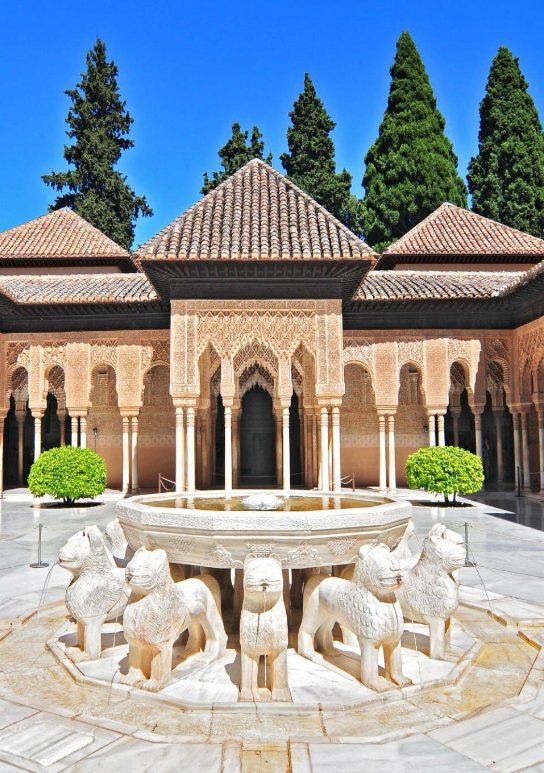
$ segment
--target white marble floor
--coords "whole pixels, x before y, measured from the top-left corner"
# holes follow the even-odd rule
[[[496,707],[441,724],[433,721],[432,704],[413,714],[422,717],[420,731],[402,736],[357,737],[357,722],[343,742],[330,742],[335,721],[334,712],[324,715],[322,727],[309,726],[305,737],[289,736],[289,719],[283,721],[289,742],[262,741],[254,731],[265,718],[247,716],[231,725],[214,717],[193,737],[185,732],[182,741],[173,731],[156,734],[138,729],[138,715],[124,721],[107,720],[107,705],[101,720],[82,709],[67,711],[59,707],[53,695],[48,704],[2,694],[0,701],[0,772],[9,770],[99,772],[128,768],[131,772],[188,770],[205,773],[290,770],[296,773],[364,773],[376,771],[447,771],[451,773],[484,770],[544,772],[544,662],[539,655],[540,665],[531,674],[531,690],[525,690],[523,699],[509,699]],[[494,494],[486,505],[485,500],[475,508],[452,509],[414,505],[415,544],[437,520],[461,532],[465,521],[469,523],[471,555],[478,566],[461,570],[464,599],[467,603],[484,601],[499,618],[519,620],[520,627],[542,624],[540,604],[544,618],[544,533],[518,522],[543,523],[544,506],[537,500],[528,500],[521,509],[507,494],[498,501]],[[39,605],[47,570],[28,568],[36,556],[37,523],[44,523],[43,559],[52,563],[61,545],[75,531],[93,523],[103,526],[111,519],[115,503],[111,500],[92,508],[36,508],[22,498],[0,502],[0,625],[31,612]],[[69,575],[55,567],[43,599],[48,603],[62,597]],[[203,718],[182,711],[185,721],[198,727]],[[504,662],[504,680],[514,679],[515,667]],[[409,491],[408,498],[418,503],[428,498],[422,494]],[[510,520],[495,517],[503,511]]]

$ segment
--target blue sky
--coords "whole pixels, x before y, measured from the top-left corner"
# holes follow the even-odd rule
[[[123,156],[122,167],[135,191],[146,195],[156,214],[138,223],[135,244],[145,240],[199,198],[203,171],[217,168],[217,149],[225,142],[234,120],[247,127],[257,122],[274,157],[273,165],[281,170],[279,156],[285,149],[289,110],[302,87],[304,71],[308,71],[337,126],[334,132],[338,167],[347,167],[354,177],[354,191],[360,196],[365,153],[376,134],[386,104],[391,64],[398,35],[405,28],[413,35],[427,68],[464,176],[468,160],[477,147],[478,109],[492,57],[500,44],[508,45],[518,57],[537,105],[544,118],[544,49],[542,45],[544,6],[534,0],[467,0],[421,2],[362,0],[328,2],[300,0],[183,2],[94,0],[90,2],[30,0],[3,4],[1,18],[3,33],[0,51],[0,153],[2,173],[0,187],[0,231],[44,213],[55,194],[40,181],[41,173],[64,168],[62,153],[68,101],[63,89],[75,86],[84,67],[85,54],[99,35],[119,67],[121,91],[135,120],[132,136],[137,145]]]

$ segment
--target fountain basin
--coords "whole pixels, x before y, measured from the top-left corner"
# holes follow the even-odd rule
[[[246,556],[251,553],[262,555],[277,554],[285,568],[315,568],[320,566],[339,565],[353,562],[361,546],[374,540],[384,542],[393,548],[397,545],[411,516],[411,504],[405,501],[371,493],[359,494],[345,493],[335,497],[329,492],[297,492],[286,497],[277,491],[255,491],[241,490],[226,499],[222,491],[199,492],[193,497],[177,496],[170,494],[137,496],[119,503],[116,512],[130,547],[135,550],[142,546],[165,549],[170,562],[217,568],[240,568]],[[248,509],[242,501],[263,496],[271,503],[273,497],[279,497],[283,503],[281,509]]]

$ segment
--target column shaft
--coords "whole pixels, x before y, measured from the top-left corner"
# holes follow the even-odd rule
[[[276,481],[278,486],[282,486],[282,453],[283,455],[282,446],[282,417],[279,409],[275,409],[274,413],[275,429],[275,452],[276,474]]]
[[[528,412],[523,412],[521,416],[522,436],[522,447],[523,469],[523,487],[528,490],[531,488],[530,471],[529,445],[528,432]]]
[[[323,406],[320,412],[321,447],[320,452],[320,486],[323,491],[328,491],[329,489],[328,441],[328,426],[329,422],[328,415],[328,411],[327,407]]]
[[[239,432],[240,412],[240,408],[232,408],[232,469],[233,487],[237,488],[239,484],[240,466],[240,447]]]
[[[428,422],[429,444],[430,447],[434,447],[436,444],[435,420],[435,414],[429,412],[428,417]]]
[[[43,414],[40,412],[33,413],[34,421],[34,461],[38,459],[38,458],[41,453],[42,431],[42,418]]]
[[[437,417],[438,439],[438,445],[442,447],[446,445],[445,440],[444,414],[438,414]]]
[[[138,417],[132,417],[131,422],[131,490],[136,493],[139,487],[138,466]]]
[[[474,412],[475,433],[475,437],[476,455],[482,458],[483,449],[482,432],[481,419],[482,415],[478,412]]]
[[[59,441],[60,447],[65,446],[66,422],[66,412],[61,410],[58,414],[59,424]]]
[[[80,437],[79,444],[81,448],[87,448],[87,419],[84,415],[79,418],[80,430]]]
[[[341,492],[341,445],[340,422],[340,408],[336,406],[332,406],[332,441],[333,463],[333,491],[337,492]]]
[[[130,421],[128,417],[122,417],[122,493],[128,493],[130,482],[130,456],[129,431]]]
[[[497,482],[499,483],[503,482],[504,477],[503,466],[503,455],[502,432],[502,411],[497,411],[494,413],[496,432],[496,449],[497,471]],[[541,454],[542,452],[542,444],[540,444]],[[542,462],[541,464],[541,470],[542,468]]]
[[[175,465],[175,474],[176,492],[183,492],[185,484],[185,454],[184,409],[180,406],[176,406],[176,425],[175,434],[176,442]]]
[[[187,414],[186,436],[187,442],[187,491],[192,494],[195,490],[195,409],[192,407],[187,407]]]
[[[513,421],[513,429],[514,451],[514,474],[515,488],[517,488],[518,484],[521,480],[521,458],[520,435],[520,413],[512,413]]]
[[[393,494],[396,490],[396,463],[395,440],[395,414],[389,414],[387,418],[388,438],[388,451],[389,473],[389,491]]]
[[[538,425],[539,447],[539,469],[540,491],[544,491],[544,415],[540,410],[538,413]]]
[[[386,419],[384,415],[378,415],[379,433],[379,488],[381,491],[385,491],[387,487],[386,470]]]
[[[288,492],[291,486],[290,473],[290,444],[289,407],[282,407],[282,446],[283,452],[282,456],[283,468],[283,491]]]
[[[224,432],[225,446],[224,459],[225,469],[224,473],[225,487],[225,492],[226,496],[230,496],[232,493],[232,410],[230,406],[225,406],[224,411]]]

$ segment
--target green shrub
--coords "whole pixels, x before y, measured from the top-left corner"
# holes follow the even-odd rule
[[[66,446],[51,449],[42,453],[32,465],[28,479],[28,485],[31,492],[34,496],[50,495],[55,499],[61,499],[67,504],[83,498],[92,498],[102,493],[106,486],[106,467],[103,459],[95,452],[89,449]]]
[[[418,488],[430,492],[444,495],[444,502],[448,502],[451,494],[455,503],[457,494],[468,494],[480,490],[484,482],[484,473],[481,459],[476,455],[464,449],[452,446],[443,447],[428,447],[422,448],[409,456],[406,462],[406,475],[409,488]]]

